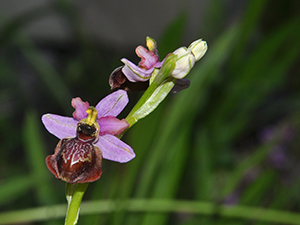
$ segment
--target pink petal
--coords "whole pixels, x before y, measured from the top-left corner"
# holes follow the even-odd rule
[[[148,50],[142,46],[138,46],[135,51],[136,51],[136,53],[141,59],[140,64],[139,62],[139,67],[143,68],[143,69],[147,70],[151,68],[158,62],[158,58],[156,54],[153,52]]]
[[[126,65],[122,68],[122,71],[127,78],[130,82],[135,82],[139,81],[143,82],[148,80],[150,77],[154,69],[154,67],[151,68],[147,70],[141,68],[137,66],[128,60],[124,58],[120,60]]]
[[[76,135],[76,129],[78,121],[77,121],[71,117],[67,117],[51,114],[46,114],[42,116],[42,121],[47,130],[52,134],[60,139],[68,137],[75,137]]]
[[[111,94],[102,99],[95,107],[98,112],[98,118],[104,117],[107,116],[113,116],[115,117],[124,109],[128,102],[128,99],[127,92],[123,90],[119,90],[115,92],[114,92]]]
[[[88,102],[83,102],[80,97],[76,97],[78,98],[73,98],[71,103],[73,107],[74,109],[75,107],[75,111],[73,113],[73,117],[78,120],[80,120],[86,118],[88,114],[86,112],[89,107],[90,106]]]
[[[135,157],[135,154],[132,148],[128,145],[116,137],[112,135],[108,134],[106,134],[102,136],[99,136],[99,141],[95,144],[101,149],[103,156],[103,158],[114,161],[118,162],[123,163],[127,162],[131,160]]]
[[[113,135],[117,135],[119,134],[130,125],[128,123],[125,119],[120,120],[115,117],[111,116],[106,116],[108,117],[101,117],[98,121],[100,128],[100,135],[110,134]]]
[[[161,62],[158,62],[152,67],[157,68],[161,68],[162,64],[164,63],[165,59]]]

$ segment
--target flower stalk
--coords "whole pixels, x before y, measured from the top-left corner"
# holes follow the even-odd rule
[[[72,184],[66,183],[66,198],[68,202],[68,206],[65,221],[65,225],[73,225],[77,224],[80,209],[80,205],[84,194],[87,188],[89,183],[82,183]]]

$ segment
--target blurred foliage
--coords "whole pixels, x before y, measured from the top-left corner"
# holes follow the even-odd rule
[[[208,8],[204,27],[199,28],[199,36],[208,42],[209,50],[202,60],[198,62],[188,77],[191,81],[190,88],[167,98],[156,111],[130,129],[123,139],[135,149],[137,157],[126,165],[108,161],[103,161],[103,174],[100,180],[90,185],[84,198],[79,224],[157,224],[180,224],[184,225],[201,224],[228,224],[232,225],[249,224],[299,224],[300,218],[299,170],[300,86],[299,66],[300,62],[300,3],[295,0],[262,1],[258,0],[250,1],[243,11],[241,21],[224,21],[223,1],[214,0]],[[29,12],[12,21],[1,18],[0,47],[0,199],[0,224],[18,223],[39,224],[62,224],[66,205],[63,182],[56,180],[47,170],[44,162],[45,156],[52,153],[58,140],[47,132],[40,121],[41,115],[47,112],[64,115],[72,114],[71,97],[80,96],[94,105],[110,91],[107,81],[111,71],[120,65],[120,57],[131,58],[130,53],[111,51],[90,41],[80,24],[71,4],[61,4]],[[31,40],[23,34],[22,27],[45,15],[58,11],[68,18],[75,35],[74,42],[63,46]],[[165,30],[164,35],[157,41],[161,57],[180,46],[190,43],[182,43],[187,14],[183,13]],[[141,93],[128,93],[131,100],[122,117],[130,110]]]

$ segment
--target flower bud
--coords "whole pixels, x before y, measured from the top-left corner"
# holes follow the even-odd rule
[[[188,48],[184,47],[182,47],[173,52],[173,54],[177,56],[177,60],[176,63],[175,68],[171,74],[174,78],[179,79],[181,79],[185,77],[190,71],[194,65],[196,61],[203,57],[207,50],[207,43],[201,39],[199,39],[193,42],[192,42]]]
[[[199,39],[191,43],[189,47],[187,48],[192,52],[195,57],[196,62],[197,61],[202,58],[205,53],[206,53],[207,49],[207,44],[204,40],[203,42],[202,39]]]
[[[190,49],[187,49],[186,47],[182,47],[173,52],[177,57],[177,59],[175,67],[171,74],[174,78],[178,79],[182,79],[183,78],[187,75],[194,65],[195,63],[195,57],[192,53]]]

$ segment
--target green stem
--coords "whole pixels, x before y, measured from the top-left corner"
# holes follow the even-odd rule
[[[73,225],[77,224],[80,207],[81,202],[84,194],[87,188],[89,183],[84,183],[72,184],[66,183],[66,196],[68,203],[68,207],[65,220],[65,225]]]

